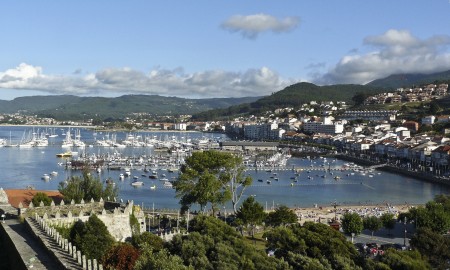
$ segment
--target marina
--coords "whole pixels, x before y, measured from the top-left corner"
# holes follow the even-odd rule
[[[93,174],[106,184],[114,184],[119,190],[119,199],[130,200],[147,208],[153,206],[159,209],[165,208],[175,209],[179,208],[178,200],[175,196],[175,191],[171,186],[178,176],[179,168],[189,151],[161,151],[154,147],[108,147],[93,145],[100,134],[95,137],[92,130],[80,129],[80,135],[86,147],[70,148],[72,157],[57,157],[58,154],[70,151],[62,147],[63,136],[48,138],[49,146],[24,148],[16,147],[0,147],[0,166],[2,173],[0,180],[0,187],[6,189],[34,187],[36,189],[57,190],[59,183],[74,175],[80,175],[81,171],[66,165],[68,161],[77,160],[81,157],[91,159],[92,163],[104,159],[103,165],[99,161],[97,169],[92,170]],[[285,154],[273,158],[280,161],[269,164],[270,158],[250,157],[245,165],[247,169],[245,173],[253,177],[253,184],[245,190],[244,197],[252,196],[267,208],[275,207],[282,204],[292,207],[310,207],[314,205],[328,205],[336,201],[342,205],[371,205],[387,203],[402,204],[406,203],[421,204],[433,199],[435,195],[450,192],[447,187],[418,180],[411,177],[380,171],[376,168],[362,167],[342,160],[330,158],[293,158]],[[167,138],[171,141],[202,141],[215,142],[227,139],[225,135],[219,134],[168,132],[137,132],[132,136],[144,138]],[[0,127],[0,137],[8,141],[11,133],[12,142],[18,141],[29,127]],[[115,136],[118,142],[129,139],[128,133],[118,131]],[[133,185],[134,181],[143,183]],[[227,204],[225,209],[232,209]]]

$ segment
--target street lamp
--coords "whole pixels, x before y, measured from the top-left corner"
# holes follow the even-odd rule
[[[335,202],[331,204],[334,208],[335,216],[335,221],[337,221],[337,207],[338,205],[335,199]]]
[[[407,219],[405,216],[404,221],[404,245],[406,248],[406,241],[407,229],[406,224],[407,226]]]

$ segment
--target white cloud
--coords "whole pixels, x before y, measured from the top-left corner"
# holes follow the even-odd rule
[[[234,15],[221,24],[221,27],[231,32],[235,32],[240,33],[243,37],[251,39],[255,39],[259,34],[263,32],[267,32],[271,31],[277,33],[287,32],[292,30],[297,27],[300,21],[298,17],[288,17],[281,19],[265,14],[257,14],[253,15],[249,15],[245,16],[241,15]]]
[[[36,90],[54,94],[97,95],[105,94],[109,96],[125,94],[151,94],[195,98],[261,96],[280,90],[293,82],[280,78],[278,74],[266,67],[258,69],[250,69],[243,72],[233,72],[218,70],[211,70],[189,74],[185,73],[181,67],[173,70],[155,69],[147,73],[127,68],[109,68],[82,76],[74,74],[64,76],[58,75],[44,74],[43,68],[22,63],[17,68],[9,69],[0,73],[0,88],[7,89],[30,90]]]
[[[346,55],[331,69],[327,73],[317,77],[314,81],[320,84],[353,83],[364,84],[376,79],[399,73],[430,73],[442,71],[450,69],[450,54],[447,49],[450,47],[450,36],[433,36],[427,39],[421,39],[414,36],[408,31],[391,29],[381,35],[375,36],[369,36],[364,39],[364,45],[374,50],[365,54]]]

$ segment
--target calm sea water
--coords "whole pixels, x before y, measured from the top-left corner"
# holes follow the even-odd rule
[[[322,170],[304,170],[297,177],[294,183],[295,173],[291,170],[285,170],[268,172],[264,170],[250,170],[246,172],[254,178],[253,185],[246,190],[245,196],[255,196],[255,199],[268,208],[282,204],[292,207],[311,207],[315,204],[328,206],[335,201],[339,204],[368,204],[387,203],[400,204],[405,202],[417,204],[426,202],[434,198],[438,194],[450,192],[448,187],[429,183],[408,177],[375,170],[372,177],[357,172],[334,170],[325,172],[324,168],[341,169],[345,161],[329,159],[323,159],[309,160],[291,157],[288,161],[288,168],[299,166],[306,168],[322,168]],[[7,189],[21,189],[31,185],[37,189],[46,190],[56,190],[59,183],[72,175],[78,175],[78,171],[66,170],[64,166],[58,165],[63,161],[55,155],[66,151],[61,146],[62,135],[58,137],[49,139],[50,146],[40,148],[28,148],[6,147],[0,148],[0,187]],[[178,200],[175,196],[175,190],[164,188],[162,182],[143,177],[144,171],[140,170],[133,170],[132,175],[140,178],[144,185],[136,188],[131,185],[132,177],[119,181],[119,174],[124,171],[105,171],[96,175],[103,181],[110,177],[114,180],[119,189],[119,197],[124,200],[131,200],[146,207],[165,208],[179,208]],[[89,155],[119,152],[129,156],[150,155],[154,154],[152,148],[132,148],[120,149],[97,147],[86,147],[85,150],[77,149],[80,153],[84,151]],[[166,132],[142,132],[141,136],[155,136],[159,139],[170,138],[174,136],[181,140],[207,137],[213,140],[223,140],[227,138],[223,135],[217,134]],[[0,130],[0,137],[16,143],[32,129],[28,127],[8,127],[2,126]],[[102,138],[107,133],[97,133],[94,137],[94,131],[81,129],[81,139],[90,144],[97,138]],[[59,172],[57,176],[52,176],[51,180],[47,181],[41,180],[42,174],[49,174],[53,171]],[[177,173],[170,173],[166,171],[159,171],[160,175],[164,173],[167,178],[177,177]],[[122,140],[126,137],[126,133],[117,132],[117,139]],[[56,128],[56,135],[67,131],[67,129]],[[151,185],[156,185],[156,189],[150,190]],[[40,126],[39,132],[45,130]],[[337,175],[340,180],[334,180]],[[272,180],[269,185],[266,180]],[[39,131],[36,126],[35,132]]]

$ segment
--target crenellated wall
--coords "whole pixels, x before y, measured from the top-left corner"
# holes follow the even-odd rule
[[[46,221],[46,224],[53,226],[69,226],[78,221],[86,222],[92,214],[95,214],[106,226],[111,235],[118,241],[124,242],[128,238],[132,236],[132,233],[130,225],[130,215],[134,212],[135,217],[138,219],[141,227],[141,231],[145,231],[146,226],[144,214],[140,210],[139,206],[134,206],[133,201],[129,201],[124,205],[112,202],[104,202],[101,198],[99,202],[90,201],[90,203],[86,203],[82,200],[80,204],[75,204],[73,201],[66,205],[63,200],[60,205],[56,205],[52,202],[51,206],[45,206],[41,203],[40,207],[35,207],[31,202],[28,209],[25,212],[19,205],[20,213],[25,217],[39,217]]]

